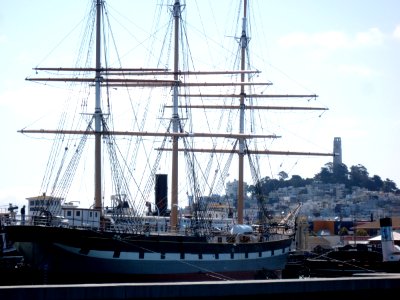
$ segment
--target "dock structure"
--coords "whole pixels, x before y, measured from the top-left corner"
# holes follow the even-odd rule
[[[0,287],[0,299],[61,300],[92,300],[141,299],[246,299],[272,299],[277,297],[281,300],[296,299],[320,300],[324,297],[340,299],[361,299],[365,300],[382,298],[400,294],[400,274],[377,274],[373,276],[369,274],[364,276],[340,278],[317,278],[243,281],[210,282],[149,283],[134,283],[96,284],[50,285],[40,285],[4,286]]]

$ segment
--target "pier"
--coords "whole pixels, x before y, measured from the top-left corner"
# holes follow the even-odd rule
[[[84,284],[64,285],[38,285],[4,286],[0,287],[0,299],[59,300],[77,300],[84,299],[88,300],[135,299],[244,299],[277,299],[281,300],[294,299],[320,300],[325,298],[348,299],[352,298],[365,300],[372,299],[380,299],[400,294],[400,274],[377,274],[373,276],[369,275],[364,276],[337,278],[314,278],[246,281],[210,282],[147,283]]]

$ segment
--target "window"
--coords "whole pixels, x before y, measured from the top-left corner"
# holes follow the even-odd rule
[[[75,214],[76,217],[80,217],[81,213],[81,211],[77,210]]]

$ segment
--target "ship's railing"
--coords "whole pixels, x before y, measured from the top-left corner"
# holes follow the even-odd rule
[[[169,216],[140,216],[136,217],[122,216],[116,216],[108,215],[102,229],[109,231],[116,231],[122,233],[127,232],[131,232],[145,234],[163,234],[172,232],[184,235],[190,235],[194,233],[201,235],[207,235],[214,231],[229,231],[233,225],[232,219],[213,219],[204,221],[209,225],[203,228],[199,225],[197,227],[193,227],[194,220],[190,218],[180,218],[176,228],[171,228],[169,221]]]
[[[4,215],[0,216],[0,225],[5,226],[9,225],[30,226],[32,225],[37,226],[60,227],[71,228],[83,228],[88,229],[99,230],[100,228],[98,222],[88,220],[84,222],[74,222],[61,216],[50,216],[36,215],[38,214],[32,215],[27,215],[23,216],[19,214],[13,215]]]
[[[0,224],[1,226],[6,225],[15,224],[20,223],[20,217],[15,213],[5,213],[0,215]]]

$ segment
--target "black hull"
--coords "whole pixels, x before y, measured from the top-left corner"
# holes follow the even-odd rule
[[[277,240],[266,240],[255,243],[210,243],[203,237],[172,235],[119,234],[106,232],[56,227],[28,226],[8,226],[7,230],[8,238],[13,241],[18,249],[28,262],[48,280],[67,282],[124,282],[217,280],[271,278],[279,277],[280,271],[284,269],[292,241],[289,237]]]

